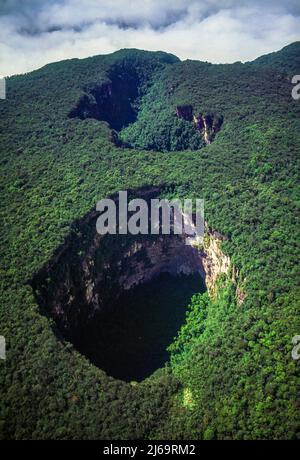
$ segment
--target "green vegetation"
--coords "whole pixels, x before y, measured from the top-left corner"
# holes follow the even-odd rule
[[[109,310],[99,317],[95,319],[79,339],[78,349],[100,368],[104,370],[111,376],[127,381],[139,381],[143,380],[168,361],[167,346],[171,343],[174,336],[184,321],[186,304],[194,293],[200,290],[205,290],[202,286],[203,282],[200,275],[174,277],[166,273],[162,273],[154,279],[123,293]]]
[[[292,337],[300,333],[299,304],[299,190],[300,102],[292,100],[290,76],[299,72],[300,43],[294,43],[280,52],[247,64],[217,65],[193,61],[180,62],[168,54],[125,50],[106,56],[59,62],[25,75],[8,78],[7,99],[0,101],[1,151],[1,279],[0,332],[7,340],[7,361],[0,361],[0,438],[111,439],[160,438],[217,439],[295,438],[300,437],[299,362],[291,359]],[[185,324],[170,347],[171,363],[140,383],[129,384],[109,377],[77,352],[69,343],[58,340],[53,332],[51,319],[41,315],[27,281],[47,262],[68,234],[71,223],[91,210],[99,199],[119,190],[150,184],[166,184],[170,196],[204,198],[207,224],[229,238],[222,245],[239,274],[238,280],[221,278],[217,296],[197,295],[192,299]],[[127,113],[136,113],[132,125],[115,125],[120,137],[135,148],[118,148],[109,125],[89,112],[87,117],[68,116],[86,93],[94,105],[90,93],[119,74],[122,81],[128,69],[134,69],[135,92]],[[176,107],[189,104],[199,113],[218,113],[225,121],[213,144],[203,147],[187,123],[175,117]],[[243,282],[246,300],[239,305],[236,300],[236,283]]]
[[[173,111],[168,107],[161,107],[161,110],[148,111],[150,107],[146,106],[145,113],[141,112],[138,122],[130,125],[122,131],[120,137],[124,143],[138,149],[144,149],[164,152],[186,150],[200,150],[205,144],[198,131],[189,121],[179,119],[174,112],[174,106]]]

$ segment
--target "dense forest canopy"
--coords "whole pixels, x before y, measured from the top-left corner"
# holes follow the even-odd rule
[[[280,51],[244,64],[217,65],[189,60],[183,62],[169,54],[127,50],[80,60],[76,59],[50,64],[36,71],[7,79],[7,100],[0,100],[1,192],[1,278],[0,333],[7,341],[7,360],[0,362],[0,438],[35,439],[41,438],[66,439],[221,439],[300,438],[299,362],[291,359],[292,337],[300,333],[299,304],[299,190],[300,102],[291,97],[293,75],[300,73],[300,42],[296,42]],[[114,379],[88,361],[68,342],[57,338],[52,319],[41,314],[28,281],[50,259],[69,233],[71,224],[95,207],[97,201],[117,191],[153,184],[164,184],[168,197],[204,197],[206,220],[209,226],[226,236],[221,248],[230,259],[235,272],[219,279],[217,296],[200,293],[193,296],[187,309],[186,321],[169,348],[169,364],[138,384]],[[222,120],[222,125],[209,145],[193,121],[177,115],[178,107],[192,107],[193,115]],[[237,290],[245,292],[243,302],[238,302]]]

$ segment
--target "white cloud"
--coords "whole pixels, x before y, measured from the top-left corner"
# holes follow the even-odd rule
[[[97,54],[105,54],[121,48],[128,47],[172,52],[182,59],[190,58],[215,62],[229,62],[251,60],[258,56],[278,49],[292,42],[300,39],[300,6],[298,1],[290,0],[239,1],[235,0],[174,0],[170,2],[159,0],[84,0],[49,0],[44,2],[12,0],[4,0],[0,7],[0,74],[5,75],[26,72],[37,68],[49,62],[75,57],[85,57]]]

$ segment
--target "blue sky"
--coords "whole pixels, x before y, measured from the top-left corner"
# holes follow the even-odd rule
[[[251,60],[263,54],[277,50],[290,43],[300,39],[300,0],[175,0],[169,1],[155,0],[0,0],[0,75],[9,75],[26,72],[38,68],[47,63],[63,59],[104,54],[123,48],[138,48],[152,50],[162,50],[173,53],[182,59],[188,58],[220,63]]]

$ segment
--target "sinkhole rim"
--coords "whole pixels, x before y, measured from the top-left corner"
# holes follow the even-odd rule
[[[140,263],[139,258],[146,256],[148,273],[136,283],[141,286],[165,272],[166,265],[170,274],[198,274],[205,285],[205,276],[199,252],[185,244],[184,238],[175,235],[157,236],[148,238],[138,235],[133,238],[122,246],[121,259],[129,248],[144,242],[141,247],[133,252],[132,259],[127,257],[128,265],[121,265],[120,271],[116,272],[119,260],[110,265],[103,279],[103,273],[97,272],[98,268],[104,266],[107,261],[104,257],[119,255],[119,251],[121,242],[116,239],[116,247],[112,247],[108,244],[103,253],[103,247],[98,261],[98,251],[103,241],[95,232],[96,226],[90,224],[95,222],[97,215],[93,209],[82,218],[73,222],[71,229],[63,244],[56,250],[53,256],[29,282],[33,290],[40,314],[49,318],[52,323],[51,327],[57,339],[62,342],[68,342],[72,344],[73,349],[103,372],[109,377],[119,380],[127,381],[107,373],[103,367],[98,366],[81,351],[76,344],[76,334],[80,333],[81,321],[85,320],[87,325],[98,314],[99,298],[94,297],[109,279],[113,281],[108,292],[101,305],[105,309],[109,300],[109,296],[116,288],[115,277],[116,273],[123,278],[123,292],[132,290],[136,287],[132,280],[136,273],[130,269]],[[160,196],[163,191],[164,186],[145,186],[129,191],[135,195],[144,194],[147,198]],[[155,251],[158,245],[160,251],[166,248],[166,255],[165,265],[156,265],[157,260],[161,261],[161,257],[155,258]],[[91,276],[100,273],[99,283],[91,295]],[[81,247],[77,245],[78,241],[84,241],[84,255],[79,255]],[[195,259],[191,258],[186,266],[184,264],[185,258],[194,253]],[[145,379],[149,377],[162,366],[157,366]],[[174,273],[172,271],[172,263],[177,264]],[[79,260],[81,264],[78,276],[77,276]],[[106,236],[107,244],[111,239]],[[85,281],[80,286],[81,278]],[[90,245],[96,241],[98,245]],[[96,271],[92,270],[96,263]],[[190,297],[185,306],[189,305]],[[182,253],[178,254],[178,247]],[[199,292],[203,292],[199,285]],[[80,310],[75,310],[77,305]],[[64,273],[66,278],[61,277]],[[82,302],[88,300],[87,304]],[[93,315],[89,316],[92,311]]]

